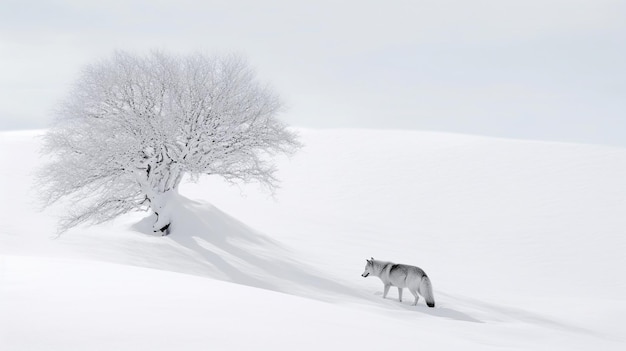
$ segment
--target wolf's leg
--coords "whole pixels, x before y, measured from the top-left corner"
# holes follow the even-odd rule
[[[384,287],[383,298],[386,298],[387,295],[390,287],[392,285],[388,284],[385,284]]]
[[[403,302],[402,301],[403,288],[399,287],[398,288],[399,302]]]
[[[411,289],[408,290],[414,295],[415,299],[414,304],[413,302],[413,306],[416,306],[418,302],[419,298],[419,296],[417,292],[418,291],[415,291]]]

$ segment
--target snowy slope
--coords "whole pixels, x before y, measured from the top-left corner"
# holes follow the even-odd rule
[[[422,132],[364,131],[302,131],[305,148],[292,159],[279,162],[282,186],[274,199],[254,186],[230,187],[211,177],[183,185],[172,236],[162,238],[148,234],[145,214],[131,214],[105,225],[78,228],[54,239],[54,213],[64,208],[36,211],[31,176],[39,164],[37,132],[0,132],[0,186],[0,265],[0,321],[3,332],[0,339],[12,349],[133,349],[142,344],[154,349],[203,349],[280,348],[325,348],[403,346],[480,349],[622,349],[626,344],[626,284],[620,279],[625,267],[626,232],[626,150],[599,146],[519,141]],[[365,261],[369,256],[422,266],[433,279],[437,309],[398,303],[393,288],[387,301],[381,299],[382,284],[375,278],[360,278]],[[69,339],[60,337],[61,330],[75,330]]]

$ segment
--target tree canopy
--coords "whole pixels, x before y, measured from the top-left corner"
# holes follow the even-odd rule
[[[134,55],[124,52],[117,52],[111,57],[87,66],[66,98],[60,104],[53,127],[44,136],[44,151],[51,156],[51,161],[42,168],[39,177],[42,184],[45,203],[50,204],[63,199],[71,203],[71,212],[62,219],[60,229],[64,230],[84,222],[100,223],[132,210],[152,210],[158,215],[154,230],[166,233],[170,223],[167,207],[168,194],[176,191],[185,173],[195,178],[201,174],[218,175],[231,182],[258,182],[273,190],[277,184],[272,156],[292,153],[299,145],[296,134],[277,118],[283,106],[277,94],[267,85],[259,82],[254,71],[243,58],[235,55],[211,56],[199,54],[179,56],[156,52],[143,56]]]

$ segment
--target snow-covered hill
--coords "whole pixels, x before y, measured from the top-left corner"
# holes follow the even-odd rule
[[[56,238],[54,214],[64,208],[37,211],[32,176],[39,163],[37,132],[0,132],[0,349],[21,350],[148,349],[315,349],[413,347],[434,347],[438,349],[623,349],[626,345],[626,283],[621,279],[626,261],[626,150],[599,146],[521,141],[421,132],[338,130],[321,131],[301,130],[305,148],[293,158],[279,161],[282,187],[273,199],[255,186],[231,187],[210,177],[182,185],[172,235],[163,238],[150,235],[144,213],[130,214],[105,225],[77,228]],[[418,265],[426,270],[433,282],[437,308],[410,307],[411,298],[400,305],[394,288],[386,301],[381,298],[382,284],[375,278],[360,278],[367,257]]]

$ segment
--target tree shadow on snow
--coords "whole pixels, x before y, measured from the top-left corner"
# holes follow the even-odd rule
[[[412,306],[372,295],[361,289],[351,287],[318,270],[299,261],[295,254],[276,241],[250,227],[220,210],[211,204],[194,201],[183,197],[177,197],[172,216],[171,234],[165,238],[171,245],[173,250],[167,253],[174,262],[169,268],[165,262],[161,268],[204,276],[240,284],[329,302],[336,301],[359,301],[409,311],[414,311],[438,317],[469,322],[482,322],[466,314],[446,307],[429,308],[422,305]],[[152,215],[133,225],[133,229],[154,237],[151,226],[155,219]]]
[[[239,284],[328,301],[333,301],[343,297],[363,297],[363,293],[357,290],[341,284],[297,260],[294,254],[274,240],[248,226],[211,205],[194,201],[181,197],[177,200],[176,209],[172,216],[171,234],[164,239],[171,241],[174,246],[188,254],[188,259],[201,266],[202,272],[197,270],[193,273]],[[135,230],[150,235],[156,235],[151,232],[151,225],[154,221],[154,217],[148,217],[133,226]]]

